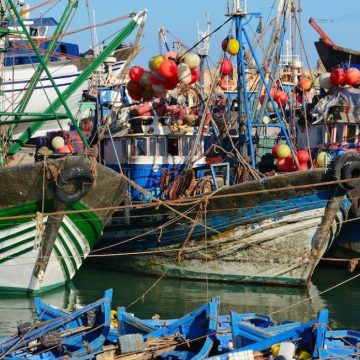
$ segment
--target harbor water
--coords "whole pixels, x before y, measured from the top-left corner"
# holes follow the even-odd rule
[[[114,288],[113,308],[120,306],[126,306],[128,311],[135,313],[138,317],[149,318],[158,313],[162,319],[178,317],[189,312],[205,302],[213,296],[221,296],[221,312],[226,313],[230,310],[241,312],[254,312],[271,315],[277,321],[288,319],[303,321],[316,316],[317,310],[326,307],[330,310],[330,328],[341,328],[358,329],[360,325],[360,276],[356,278],[357,272],[351,273],[346,270],[346,265],[338,268],[322,265],[316,270],[312,282],[308,288],[299,288],[250,285],[208,283],[204,281],[184,281],[164,278],[159,281],[155,278],[115,272],[97,270],[84,267],[76,276],[71,284],[55,291],[41,295],[45,301],[60,308],[73,309],[75,304],[87,304],[101,297],[105,289]],[[18,324],[36,319],[33,303],[33,299],[20,296],[14,297],[1,292],[0,297],[0,337],[15,332]],[[329,291],[326,290],[355,276],[355,278]]]

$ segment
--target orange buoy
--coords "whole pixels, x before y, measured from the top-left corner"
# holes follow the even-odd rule
[[[288,95],[283,91],[279,91],[277,94],[276,101],[279,106],[285,105],[288,100]]]
[[[304,77],[301,77],[298,83],[298,87],[303,90],[305,91],[309,91],[310,90],[312,85],[311,81],[308,77],[302,76]]]
[[[171,60],[164,60],[161,64],[159,68],[159,71],[160,75],[166,79],[168,79],[172,77],[177,74],[177,66],[175,62]]]
[[[233,67],[231,61],[228,59],[224,58],[221,64],[220,69],[220,73],[225,76],[228,75],[232,74],[233,70]]]
[[[342,68],[338,68],[338,69],[333,70],[330,75],[330,79],[333,85],[338,85],[342,86],[345,85],[346,81],[345,72]]]
[[[360,84],[360,71],[356,68],[350,68],[346,70],[345,75],[346,83],[351,86],[354,86]]]

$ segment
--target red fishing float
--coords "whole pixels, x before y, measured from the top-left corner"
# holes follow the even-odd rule
[[[169,79],[175,75],[177,74],[177,67],[176,63],[172,60],[164,60],[161,64],[159,68],[159,72],[161,76],[167,79]]]
[[[277,94],[277,96],[276,101],[279,106],[285,105],[288,100],[288,95],[283,91],[279,91]]]
[[[310,157],[307,151],[305,150],[298,150],[297,153],[298,160],[300,164],[305,163],[307,163],[310,159]]]
[[[200,69],[198,68],[193,68],[195,69],[191,69],[191,82],[190,84],[196,83],[195,82],[200,80]]]
[[[221,64],[220,69],[220,73],[225,76],[228,75],[232,74],[233,70],[233,67],[231,61],[228,59],[224,58]]]
[[[351,86],[354,86],[360,84],[360,71],[356,68],[348,68],[345,73],[346,83]]]
[[[277,145],[274,145],[272,149],[272,153],[273,157],[277,159],[278,157],[278,156],[277,152],[280,145],[279,144],[275,144]]]
[[[342,86],[345,85],[346,81],[345,71],[341,68],[339,68],[332,71],[330,76],[330,80],[333,85],[338,85]]]
[[[139,82],[145,71],[142,67],[138,66],[132,66],[129,71],[129,75],[130,79],[136,82]]]
[[[144,89],[139,83],[132,80],[130,80],[127,84],[127,90],[130,97],[134,100],[141,100],[142,96],[142,91],[143,93]]]

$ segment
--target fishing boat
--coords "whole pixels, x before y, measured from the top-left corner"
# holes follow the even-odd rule
[[[178,122],[174,116],[167,113],[152,114],[161,107],[146,103],[138,105],[136,114],[116,133],[105,140],[103,156],[107,165],[121,171],[129,178],[131,197],[123,211],[116,213],[93,254],[108,254],[106,261],[93,258],[89,264],[118,270],[176,277],[225,281],[301,285],[308,284],[319,260],[328,248],[339,231],[349,209],[350,201],[345,195],[345,190],[339,187],[340,174],[330,169],[343,167],[335,158],[329,170],[323,167],[313,168],[295,166],[296,171],[274,169],[274,157],[270,154],[254,153],[268,141],[271,149],[280,137],[292,158],[296,160],[297,154],[279,109],[272,96],[271,90],[256,56],[245,28],[246,18],[257,14],[246,14],[235,1],[234,11],[229,15],[235,23],[240,43],[247,43],[260,77],[261,89],[257,95],[258,99],[264,87],[277,123],[265,122],[256,107],[251,108],[246,77],[239,74],[248,74],[241,48],[237,55],[237,63],[241,65],[238,71],[238,87],[242,92],[223,94],[229,98],[236,119],[244,119],[239,128],[236,124],[229,130],[231,141],[238,143],[232,150],[236,160],[232,162],[224,155],[209,165],[210,156],[204,156],[206,137],[213,139],[204,129],[211,123],[206,113],[196,116],[193,123]],[[270,156],[272,173],[260,172],[260,158],[266,160]],[[139,114],[139,107],[143,110],[149,105],[148,113]],[[261,140],[254,144],[254,138],[259,135]],[[276,131],[278,135],[272,137],[267,134]],[[239,105],[241,100],[243,106],[233,106],[235,100]],[[240,169],[237,174],[234,169]]]
[[[110,318],[112,295],[111,289],[104,292],[104,297],[91,304],[85,306],[70,313],[63,313],[61,316],[49,321],[34,323],[25,323],[18,326],[18,334],[8,338],[0,339],[0,356],[6,359],[54,359],[66,357],[83,359],[88,358],[92,358],[103,349],[110,327],[111,316]]]
[[[333,42],[330,38],[321,28],[312,17],[308,20],[310,24],[320,36],[319,41],[315,42],[315,46],[319,55],[321,61],[327,71],[331,71],[339,67],[346,67],[344,68],[355,67],[360,69],[360,51],[342,47]]]
[[[6,15],[9,8],[14,15],[39,62],[21,101],[15,111],[3,111],[1,125],[4,130],[1,140],[1,162],[0,176],[3,186],[1,190],[0,213],[1,262],[0,287],[8,291],[25,292],[36,292],[48,290],[62,285],[73,277],[101,234],[104,225],[113,212],[114,206],[121,202],[126,194],[125,182],[118,174],[97,163],[95,150],[90,148],[86,137],[81,130],[66,101],[86,82],[88,78],[145,17],[145,12],[137,13],[100,55],[93,60],[62,94],[46,64],[47,58],[41,55],[16,7],[12,1],[6,1],[7,8],[2,12]],[[32,147],[32,163],[28,163],[29,153],[27,146],[22,156],[15,156],[43,124],[49,121],[66,118],[71,120],[73,136],[66,145],[63,137],[53,136],[37,148]],[[32,112],[25,109],[34,92],[42,73],[46,73],[57,96],[45,112]],[[26,124],[24,133],[14,139],[17,124]],[[76,143],[73,151],[69,151],[72,139]],[[57,113],[58,108],[63,108],[66,113]],[[53,40],[46,49],[51,49],[54,44]],[[64,152],[59,149],[63,146],[67,147]]]
[[[15,111],[21,105],[22,111],[40,113],[46,110],[50,102],[56,101],[57,95],[47,74],[40,77],[36,86],[29,81],[37,70],[39,60],[22,31],[19,20],[13,19],[4,23],[9,32],[8,40],[4,49],[4,64],[2,72],[2,90],[4,94],[0,102],[1,109],[11,112]],[[60,22],[51,17],[30,18],[30,9],[27,3],[22,3],[19,10],[25,23],[25,27],[42,55],[46,56],[50,73],[59,89],[63,92],[71,85],[82,72],[95,58],[93,49],[81,55],[78,44],[62,41],[62,37],[65,35],[64,30],[78,6],[78,1],[68,1]],[[113,76],[121,72],[127,60],[134,50],[134,46],[122,44],[119,48],[114,51],[105,63],[110,64]],[[44,136],[48,131],[69,130],[69,118],[44,123],[40,130],[35,132],[34,136]],[[82,93],[88,90],[90,84],[87,78],[72,94],[67,103],[70,110],[74,113],[78,110],[78,103],[82,97]],[[17,139],[26,128],[26,124],[19,124],[13,132],[13,138]],[[32,97],[26,101],[22,100],[25,93],[24,89],[34,86]],[[107,77],[107,71],[102,76]]]

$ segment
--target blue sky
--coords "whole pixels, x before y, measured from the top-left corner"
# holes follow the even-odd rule
[[[148,9],[148,16],[144,36],[141,43],[144,48],[135,60],[135,64],[145,65],[150,57],[159,53],[159,44],[157,32],[160,27],[164,27],[190,47],[197,41],[197,23],[201,29],[206,29],[206,22],[205,13],[208,13],[214,29],[226,20],[225,16],[227,0],[114,0],[89,0],[91,7],[95,9],[96,21],[100,22],[143,9]],[[317,56],[313,43],[318,37],[317,33],[311,28],[307,21],[312,16],[316,19],[334,19],[320,24],[336,44],[360,50],[360,37],[357,30],[360,19],[360,0],[302,0],[302,28],[304,42],[311,66],[315,65]],[[277,0],[248,0],[248,11],[254,11],[261,12],[265,21],[268,16],[273,4],[277,4]],[[213,37],[210,44],[210,57],[214,63],[219,59],[221,41],[227,34],[229,27],[227,25]],[[69,28],[76,29],[88,25],[88,18],[84,0],[79,0],[79,8]],[[79,43],[81,50],[85,50],[90,46],[90,33],[81,33],[67,38],[66,40]],[[103,39],[113,33],[116,29],[125,25],[126,21],[104,28],[98,28],[98,38]],[[59,18],[62,9],[66,3],[66,0],[61,0],[49,14]],[[32,7],[44,1],[43,0],[27,0]],[[252,29],[256,29],[257,21],[253,21],[251,25]],[[173,40],[169,36],[169,44]]]

